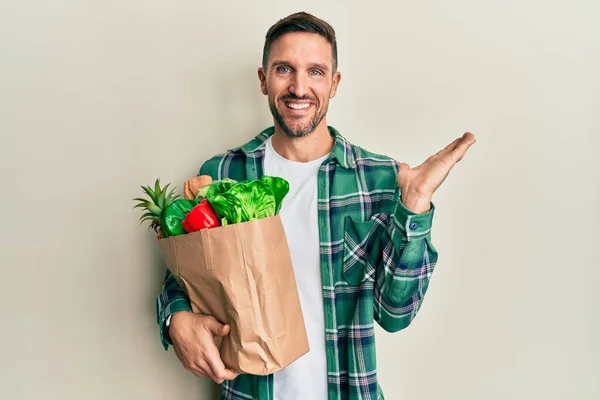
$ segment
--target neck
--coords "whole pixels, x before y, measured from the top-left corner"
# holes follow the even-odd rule
[[[291,161],[300,162],[309,162],[320,158],[328,154],[331,150],[334,144],[334,140],[329,133],[325,119],[324,118],[314,131],[307,135],[299,138],[290,138],[283,132],[279,126],[275,123],[275,132],[272,138],[272,145],[276,152],[283,157]]]

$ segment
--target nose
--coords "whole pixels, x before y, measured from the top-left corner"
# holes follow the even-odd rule
[[[302,74],[295,74],[291,82],[289,89],[290,92],[298,97],[302,97],[308,94],[308,87],[309,87],[307,78]]]

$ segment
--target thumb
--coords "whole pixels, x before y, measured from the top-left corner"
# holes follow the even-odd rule
[[[207,315],[204,323],[205,329],[206,329],[214,335],[219,335],[220,337],[223,333],[222,332],[226,326],[226,325],[221,324],[217,319],[210,315]]]
[[[210,316],[207,322],[207,327],[210,332],[214,335],[219,336],[224,336],[228,334],[230,329],[230,326],[226,324],[222,324],[215,319],[214,317]]]
[[[399,171],[397,175],[397,181],[398,185],[400,188],[404,188],[407,182],[408,177],[407,179],[406,173],[410,171],[411,169],[409,165],[409,164],[403,162],[399,164]]]
[[[223,324],[216,334],[218,336],[226,336],[230,331],[230,325],[226,324],[224,326]]]

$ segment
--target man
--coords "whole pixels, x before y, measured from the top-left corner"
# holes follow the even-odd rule
[[[337,67],[337,46],[334,30],[325,22],[307,13],[296,13],[277,22],[266,34],[262,65],[258,70],[261,92],[267,96],[274,123],[245,145],[214,157],[202,165],[198,175],[209,175],[216,180],[228,177],[236,180],[257,179],[263,174],[281,176],[291,183],[280,213],[288,239],[311,351],[287,367],[269,376],[238,375],[225,369],[213,337],[228,335],[230,328],[210,316],[193,314],[188,299],[168,271],[157,304],[158,321],[165,350],[171,343],[185,367],[197,375],[221,384],[221,399],[323,400],[328,399],[383,399],[383,394],[377,381],[374,336],[374,321],[390,333],[408,327],[420,308],[438,257],[430,235],[434,208],[431,196],[476,139],[468,132],[415,168],[351,144],[333,127],[327,125],[326,116],[329,100],[335,96],[341,77]]]

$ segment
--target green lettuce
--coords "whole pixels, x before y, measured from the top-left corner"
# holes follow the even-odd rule
[[[222,225],[232,224],[275,216],[279,213],[284,198],[289,191],[289,184],[284,178],[264,176],[259,180],[246,181],[237,183],[231,182],[223,183],[222,185],[209,188],[206,197],[217,215],[221,220]]]

